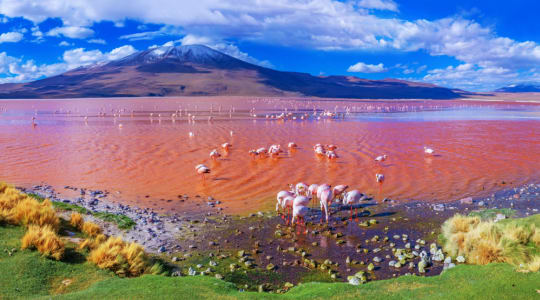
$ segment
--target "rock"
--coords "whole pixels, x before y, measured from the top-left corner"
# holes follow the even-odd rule
[[[494,222],[498,222],[498,221],[506,219],[506,216],[503,214],[498,213],[495,218],[494,221]]]
[[[378,224],[378,221],[375,219],[370,219],[369,222],[370,225],[373,225]]]
[[[445,258],[444,261],[445,264],[450,264],[452,262],[452,258],[449,256]]]
[[[260,211],[256,214],[260,217],[263,217],[264,215],[264,213]]]
[[[389,263],[390,268],[391,267],[395,266],[396,262],[395,260],[391,260]]]
[[[246,260],[245,264],[244,262],[245,266],[249,268],[253,266],[253,263],[252,262],[248,260],[247,262]]]
[[[267,265],[266,268],[269,272],[270,271],[276,268],[275,267],[272,263],[271,263]]]
[[[484,201],[481,201],[477,203],[477,206],[479,206],[483,207],[485,205]]]
[[[290,283],[291,282],[286,282],[284,285],[285,288],[290,288],[294,287],[294,284]]]
[[[216,262],[211,260],[210,262],[209,260],[209,265],[212,266],[217,266],[217,263]]]
[[[421,260],[418,264],[418,269],[419,273],[425,273],[425,268],[427,267],[427,263],[425,261]]]
[[[355,276],[348,276],[347,279],[348,279],[348,283],[352,285],[360,285],[360,279]]]
[[[441,212],[445,210],[444,204],[435,204],[437,205],[433,205],[433,210],[437,211],[441,211]]]
[[[376,256],[373,258],[373,261],[377,263],[381,262],[381,258],[380,258]]]
[[[243,250],[241,250],[237,252],[238,257],[242,257],[245,256],[245,251]]]
[[[173,263],[174,262],[180,261],[179,260],[179,258],[175,256],[172,258]]]
[[[224,278],[223,275],[222,275],[218,273],[216,275],[215,273],[215,278],[216,278],[220,280],[222,280]]]
[[[182,276],[182,273],[181,272],[177,270],[177,271],[172,272],[171,275],[173,277],[178,277]]]
[[[204,266],[201,264],[197,264],[196,267],[200,269],[201,268]]]
[[[456,257],[456,261],[460,263],[464,263],[465,262],[465,258],[464,257],[460,255],[461,256]]]
[[[370,271],[374,270],[375,266],[374,267],[373,263],[370,263],[367,268],[368,271]]]
[[[197,273],[191,266],[188,271],[188,275],[191,276],[195,276]]]
[[[444,255],[442,251],[442,249],[438,249],[434,255],[433,254],[432,260],[435,261],[443,261],[444,259]]]
[[[159,253],[163,253],[166,252],[166,248],[163,246],[161,246],[158,250]]]
[[[460,203],[463,204],[473,204],[473,198],[471,197],[468,197],[460,199]]]

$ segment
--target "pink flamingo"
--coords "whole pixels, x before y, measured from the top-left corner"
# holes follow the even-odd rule
[[[209,173],[211,172],[210,168],[209,168],[203,164],[200,164],[195,167],[197,173],[201,175],[204,180],[205,178],[204,174]]]
[[[320,185],[315,184],[311,184],[308,188],[308,195],[312,198],[313,202],[313,205],[315,205],[315,198],[317,195],[317,190],[319,186]]]
[[[294,202],[295,198],[294,195],[292,196],[287,196],[283,198],[281,204],[283,212],[287,211],[286,218],[286,223],[288,226],[289,222],[289,217],[291,217],[291,212],[294,206]]]
[[[224,151],[228,152],[229,150],[232,146],[231,144],[226,142],[227,143],[223,143],[221,146],[224,150]]]
[[[326,223],[328,223],[329,218],[328,211],[329,211],[328,207],[331,203],[333,199],[333,194],[329,187],[328,189],[321,191],[319,199],[320,199],[321,211],[321,224],[322,222],[322,214],[323,208],[325,213]]]
[[[216,149],[215,149],[211,151],[209,155],[211,159],[215,160],[216,159],[220,157],[221,156]]]
[[[339,156],[334,152],[336,151],[331,150],[329,151],[327,151],[326,154],[327,158],[331,160],[339,158]]]
[[[382,162],[386,160],[388,156],[386,155],[382,155],[377,157],[376,156],[375,161],[380,162]]]
[[[434,149],[426,147],[424,147],[424,153],[428,155],[433,155],[435,151],[434,150]]]
[[[295,191],[297,195],[307,195],[308,190],[309,188],[306,183],[300,182],[298,183],[297,183],[295,187]]]
[[[285,198],[288,197],[295,197],[294,193],[291,193],[293,192],[283,190],[283,191],[278,192],[277,196],[276,211],[277,212],[279,211],[279,207],[283,205],[282,204]]]
[[[344,194],[343,201],[343,205],[350,205],[350,220],[352,221],[353,214],[352,209],[354,204],[360,204],[361,199],[363,195],[362,193],[357,190],[352,190]],[[355,212],[356,218],[358,221],[358,211],[357,207],[355,207]]]
[[[347,190],[349,186],[347,185],[337,185],[332,189],[334,197],[338,198]]]
[[[293,142],[289,142],[288,144],[288,148],[292,149],[296,149],[297,148],[297,144]]]
[[[337,149],[337,146],[332,144],[328,145],[325,146],[330,150],[333,151]]]
[[[305,221],[305,217],[309,212],[309,208],[305,206],[301,205],[300,205],[293,207],[293,215],[292,217],[291,224],[294,225],[297,218],[299,221],[299,226],[303,226],[305,230],[304,229],[304,233],[307,233],[307,230]]]

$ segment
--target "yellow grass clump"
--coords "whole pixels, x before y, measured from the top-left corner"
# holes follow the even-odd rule
[[[73,212],[70,217],[70,224],[74,227],[78,229],[81,229],[83,225],[84,221],[83,218],[80,213],[76,212]]]
[[[58,236],[53,228],[47,225],[44,226],[30,225],[26,233],[23,237],[21,243],[22,250],[28,248],[32,249],[35,248],[36,249],[45,256],[53,258],[57,260],[61,259],[64,253],[65,249],[64,244]]]
[[[33,224],[42,226],[49,225],[52,229],[57,230],[59,225],[59,220],[52,206],[50,201],[46,200],[40,203],[35,199],[4,183],[0,183],[0,216],[8,222],[14,224],[31,225]]]
[[[103,234],[98,234],[96,237],[90,238],[85,239],[84,241],[80,243],[79,248],[80,249],[86,249],[93,250],[99,246],[101,244],[107,240],[107,237]]]
[[[536,243],[540,230],[537,230],[534,224],[528,225],[507,224],[503,225],[490,221],[483,221],[478,217],[470,217],[457,214],[443,223],[442,228],[442,234],[445,240],[443,248],[449,255],[455,257],[461,255],[465,257],[467,262],[471,264],[478,264],[482,265],[494,262],[505,262],[517,265],[523,264],[533,269],[535,265],[539,265],[540,261],[534,262],[540,258],[534,257],[535,249],[530,245]]]
[[[83,233],[87,234],[87,235],[95,237],[96,236],[102,233],[102,230],[99,225],[96,224],[92,222],[84,222],[81,229]]]
[[[136,243],[127,243],[118,237],[109,237],[106,241],[101,244],[88,255],[88,260],[102,269],[108,269],[113,271],[120,276],[138,276],[146,272],[150,268],[149,263],[149,259],[142,246]]]

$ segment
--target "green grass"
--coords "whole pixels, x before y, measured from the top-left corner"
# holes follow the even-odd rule
[[[114,223],[121,229],[130,229],[137,224],[131,219],[127,216],[120,214],[116,214],[105,212],[96,212],[94,213],[87,209],[81,206],[74,204],[62,202],[54,201],[53,200],[52,204],[54,208],[58,210],[69,211],[75,211],[82,214],[89,214],[101,219],[105,221]],[[32,193],[26,194],[41,202],[46,199],[38,194]]]
[[[112,222],[117,224],[118,228],[123,229],[129,229],[136,225],[136,224],[132,219],[127,216],[119,214],[115,214],[104,212],[97,212],[92,214],[94,215],[94,216],[101,219],[105,221]]]
[[[58,209],[59,210],[71,211],[75,211],[82,214],[92,214],[89,210],[83,207],[73,204],[61,202],[52,202],[54,208]]]
[[[504,208],[500,209],[488,209],[476,211],[469,213],[469,216],[477,216],[481,218],[483,220],[491,220],[495,218],[497,214],[501,214],[505,215],[507,218],[514,216],[516,212],[512,209],[508,208]]]
[[[148,275],[136,278],[119,278],[110,272],[98,269],[93,265],[86,262],[84,254],[69,248],[63,261],[56,261],[44,258],[34,251],[20,250],[20,239],[24,233],[24,227],[4,225],[0,227],[0,298],[40,298],[95,299],[259,299],[421,299],[533,299],[538,296],[540,285],[540,273],[519,273],[509,264],[492,264],[484,266],[461,265],[445,272],[439,276],[429,277],[405,276],[394,279],[371,282],[360,286],[354,286],[344,283],[310,283],[299,285],[283,295],[252,292],[240,292],[234,284],[206,276],[172,277]],[[9,255],[12,249],[17,249]]]

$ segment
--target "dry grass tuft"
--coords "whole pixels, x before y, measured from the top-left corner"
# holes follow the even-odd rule
[[[95,249],[101,244],[107,240],[107,238],[104,234],[100,234],[93,238],[88,238],[83,241],[79,246],[79,249],[86,249],[93,250]]]
[[[84,222],[84,223],[82,226],[81,231],[86,234],[93,237],[97,236],[102,233],[102,230],[99,225],[96,224],[92,222]]]
[[[40,203],[35,199],[2,182],[0,185],[0,216],[8,222],[14,224],[31,225],[48,226],[57,231],[59,224],[59,220],[52,206],[50,201],[46,200]]]
[[[83,218],[81,214],[77,212],[73,212],[70,217],[70,224],[74,227],[80,230],[81,230],[82,227],[84,222]]]
[[[468,217],[457,214],[442,224],[442,232],[445,242],[443,248],[449,255],[455,257],[462,254],[470,264],[478,264],[482,265],[494,262],[505,262],[517,265],[522,264],[528,266],[530,262],[532,267],[540,263],[540,262],[533,262],[540,259],[534,256],[536,250],[531,245],[535,244],[540,232],[534,225],[501,224],[490,221],[482,221],[477,217]]]
[[[146,272],[151,267],[149,264],[149,259],[144,250],[143,247],[135,243],[127,243],[118,237],[110,237],[91,252],[88,257],[89,261],[95,264],[102,269],[110,269],[120,276],[138,276]]]
[[[535,255],[532,260],[527,264],[527,270],[531,272],[536,272],[540,271],[540,255]]]
[[[31,249],[35,248],[36,249],[45,256],[53,258],[57,260],[61,259],[64,253],[65,249],[64,244],[58,236],[53,228],[49,226],[44,226],[30,225],[26,233],[23,237],[21,243],[21,248],[24,249],[31,248]]]

